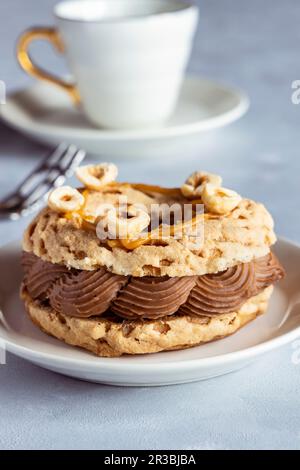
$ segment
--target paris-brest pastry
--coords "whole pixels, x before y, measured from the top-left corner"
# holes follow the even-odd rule
[[[66,186],[55,189],[49,195],[48,204],[31,223],[24,234],[22,263],[24,272],[21,294],[27,312],[33,322],[45,332],[71,345],[82,347],[99,356],[115,357],[125,354],[141,354],[188,348],[228,336],[266,311],[274,283],[283,277],[284,271],[270,247],[276,242],[272,218],[263,205],[248,199],[244,199],[235,192],[222,187],[222,177],[204,172],[195,172],[178,188],[167,188],[142,184],[116,182],[117,168],[112,163],[81,167],[76,172],[82,186],[77,189]]]

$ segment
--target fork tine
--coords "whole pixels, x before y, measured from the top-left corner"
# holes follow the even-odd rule
[[[33,179],[37,175],[43,171],[47,171],[47,166],[49,159],[52,160],[56,163],[61,156],[65,153],[68,147],[64,142],[58,146],[45,157],[43,159],[41,163],[36,167],[32,171],[19,185],[14,192],[10,194],[1,201],[1,205],[11,206],[11,207],[15,206],[22,201],[22,193],[25,193],[26,188]]]
[[[78,149],[73,145],[61,144],[49,155],[44,159],[38,167],[34,169],[31,173],[19,186],[15,192],[2,201],[0,208],[2,212],[5,205],[7,209],[7,213],[11,212],[11,218],[18,219],[18,211],[22,215],[29,212],[34,207],[41,204],[43,196],[47,194],[51,188],[59,186],[63,184],[67,176],[71,176],[74,170],[85,157],[85,151]],[[33,186],[34,180],[40,175],[40,179]],[[30,182],[32,187],[30,189]]]
[[[78,167],[85,157],[86,153],[84,150],[80,149],[72,155],[69,161],[68,166],[65,170],[65,174],[67,178],[68,177],[71,176],[76,168]]]
[[[68,170],[69,172],[69,176],[71,175],[75,167],[75,161],[76,164],[84,158],[85,154],[84,150],[78,150],[75,146],[71,146],[67,148],[65,155],[64,153],[61,158],[57,165],[48,168],[48,172],[40,182],[35,185],[35,186],[27,197],[24,197],[20,205],[21,208],[27,207],[32,204],[36,202],[49,192],[51,188],[60,186],[65,182],[67,175]],[[61,162],[67,155],[67,160],[63,168],[61,166]],[[71,164],[73,168],[71,172],[70,165]]]
[[[45,179],[39,182],[34,189],[27,197],[23,199],[22,204],[21,202],[20,207],[26,207],[33,204],[47,194],[51,188],[60,186],[66,181],[66,177],[57,170],[54,170],[52,176],[51,173],[47,177],[45,181]]]
[[[26,187],[32,178],[39,173],[49,168],[49,163],[52,161],[54,165],[58,162],[60,158],[62,158],[65,153],[68,149],[68,146],[64,143],[62,143],[59,145],[45,157],[43,159],[39,165],[35,168],[32,171],[20,184],[15,191],[14,194],[22,194],[26,188]]]
[[[64,142],[63,142],[56,147],[53,152],[49,155],[42,161],[41,166],[51,167],[57,164],[65,153],[71,148],[76,149],[76,148],[73,144],[69,145]]]
[[[66,167],[70,158],[77,152],[78,152],[78,148],[74,145],[72,144],[70,145],[65,147],[61,153],[58,157],[58,158],[54,156],[47,161],[45,163],[46,168],[58,168],[62,169],[64,168],[63,163],[66,162]]]
[[[41,185],[48,185],[50,190],[53,185],[58,186],[64,183],[66,176],[66,172],[69,168],[70,164],[74,159],[79,151],[74,145],[70,145],[70,146],[66,148],[59,161],[47,166],[46,170],[47,172],[41,180],[32,188],[30,193],[27,197],[31,197],[37,190],[38,192]],[[85,156],[85,152],[81,151],[83,153],[83,157]],[[64,161],[66,163],[63,165]]]

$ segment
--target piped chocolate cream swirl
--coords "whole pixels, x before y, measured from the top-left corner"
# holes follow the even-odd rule
[[[116,299],[112,304],[111,309],[114,313],[124,318],[133,319],[141,317],[155,319],[165,316],[171,315],[179,310],[181,305],[185,303],[191,291],[195,285],[197,278],[195,275],[190,277],[174,277],[176,278],[160,277],[156,278],[152,277],[132,278],[125,288],[122,289]]]
[[[85,271],[69,270],[64,266],[52,264],[44,261],[29,253],[24,253],[22,262],[24,269],[24,287],[32,298],[49,303],[55,310],[66,315],[78,317],[89,317],[102,315],[108,312],[126,319],[156,319],[178,313],[202,316],[213,316],[233,312],[241,306],[251,297],[256,295],[270,285],[281,279],[284,275],[284,271],[276,257],[271,253],[264,257],[249,263],[241,264],[218,273],[199,276],[173,277],[142,277],[138,278],[113,274],[109,272],[104,268],[94,271]]]
[[[270,255],[257,259],[253,262],[255,267],[255,274],[256,286],[259,292],[260,291],[277,281],[284,277],[284,271],[278,260],[274,254],[270,253]]]
[[[244,302],[249,298],[257,294],[258,290],[256,280],[255,265],[253,262],[238,265],[221,272],[198,277],[195,288],[193,288],[187,301],[180,311],[186,314],[213,316],[217,314],[222,314],[234,311]]]
[[[65,275],[69,273],[68,269],[64,266],[45,262],[31,254],[25,254],[22,262],[25,275],[24,282],[29,294],[33,299],[46,300],[49,296],[56,281],[66,279]]]
[[[76,317],[88,317],[100,315],[107,311],[120,290],[128,281],[127,277],[117,275],[107,272],[104,267],[96,271],[82,271],[64,278],[63,276],[54,284],[49,296],[49,301],[52,307],[57,311]]]

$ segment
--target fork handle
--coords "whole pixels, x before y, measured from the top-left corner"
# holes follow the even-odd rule
[[[42,39],[50,41],[55,48],[62,54],[65,49],[58,31],[54,28],[48,27],[35,27],[37,28],[32,28],[24,32],[19,39],[17,46],[17,58],[22,68],[30,75],[40,80],[46,81],[60,87],[69,94],[73,102],[77,105],[80,101],[79,95],[76,86],[67,82],[60,78],[44,70],[35,64],[31,59],[28,51],[30,43],[34,40]]]

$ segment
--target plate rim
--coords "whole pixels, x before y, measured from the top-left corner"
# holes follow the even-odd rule
[[[250,360],[255,357],[285,345],[296,339],[300,336],[300,325],[288,332],[276,337],[245,349],[203,358],[197,358],[172,362],[164,361],[165,362],[132,363],[119,362],[117,358],[105,358],[99,357],[97,361],[91,362],[88,357],[85,359],[75,359],[67,357],[61,357],[55,354],[38,351],[25,346],[22,346],[15,342],[2,336],[4,328],[0,321],[0,341],[4,341],[8,351],[13,353],[19,356],[22,352],[29,355],[33,358],[49,360],[56,365],[61,364],[71,364],[79,366],[85,366],[92,370],[98,370],[102,369],[114,371],[124,368],[128,370],[134,371],[155,369],[161,371],[167,368],[169,370],[183,370],[181,369],[189,370],[201,367],[212,367],[218,365],[224,365],[229,363],[233,363],[249,359]],[[288,239],[280,236],[276,242],[291,246],[300,250],[300,244]],[[0,247],[0,251],[17,246],[21,242],[15,241]]]
[[[15,90],[8,94],[6,99],[6,103],[0,106],[0,113],[1,119],[9,125],[25,133],[45,138],[78,138],[79,133],[82,140],[113,142],[152,140],[163,140],[178,137],[182,137],[191,135],[225,126],[241,118],[248,110],[250,105],[250,101],[246,93],[240,89],[225,84],[225,83],[194,75],[188,75],[185,79],[185,83],[198,86],[208,84],[216,89],[221,90],[226,93],[230,93],[239,102],[236,106],[225,112],[211,118],[196,121],[191,123],[175,125],[167,127],[153,129],[135,130],[123,130],[83,129],[66,128],[60,126],[44,124],[31,119],[21,118],[16,121],[12,115],[12,101],[16,95],[43,87],[54,87],[45,83],[37,82],[23,88]]]

